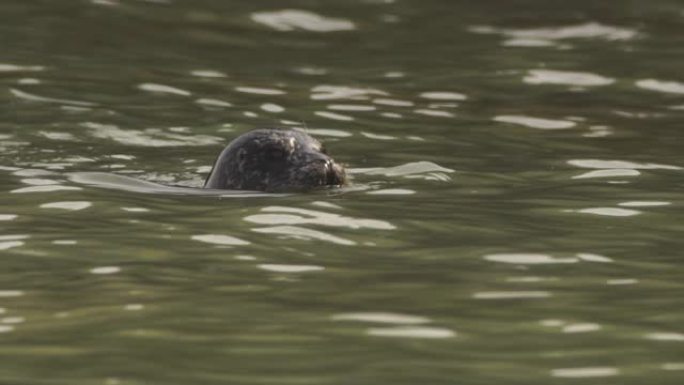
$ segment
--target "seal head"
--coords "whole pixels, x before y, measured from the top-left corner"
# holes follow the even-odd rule
[[[288,129],[258,129],[246,133],[233,140],[219,155],[205,183],[204,188],[262,191],[272,192],[303,191],[318,187],[343,185],[346,179],[344,169],[329,156],[321,143],[304,132]]]

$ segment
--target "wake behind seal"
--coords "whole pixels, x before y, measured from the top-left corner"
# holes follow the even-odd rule
[[[256,129],[240,136],[228,144],[218,157],[205,183],[203,188],[278,192],[305,191],[320,187],[345,185],[346,175],[343,167],[338,164],[328,155],[320,142],[304,132],[292,129]]]

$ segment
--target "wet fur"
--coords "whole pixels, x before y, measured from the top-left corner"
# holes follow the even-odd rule
[[[277,192],[288,191],[303,191],[322,186],[344,185],[346,178],[344,169],[326,154],[320,142],[303,132],[291,129],[258,129],[246,133],[233,140],[219,155],[205,183],[204,188]]]

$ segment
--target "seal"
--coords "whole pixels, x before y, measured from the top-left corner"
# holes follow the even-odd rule
[[[304,132],[293,129],[269,128],[252,130],[238,137],[228,144],[218,157],[204,184],[204,188],[280,192],[303,191],[325,186],[339,186],[346,184],[346,175],[343,167],[336,163],[327,153],[325,148],[320,142]]]

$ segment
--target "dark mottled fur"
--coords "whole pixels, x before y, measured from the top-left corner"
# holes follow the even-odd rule
[[[258,129],[246,133],[233,140],[219,155],[205,183],[204,188],[221,189],[247,190],[275,192],[290,191],[301,191],[323,186],[341,185],[345,183],[345,170],[326,154],[320,142],[303,132],[289,129]]]

